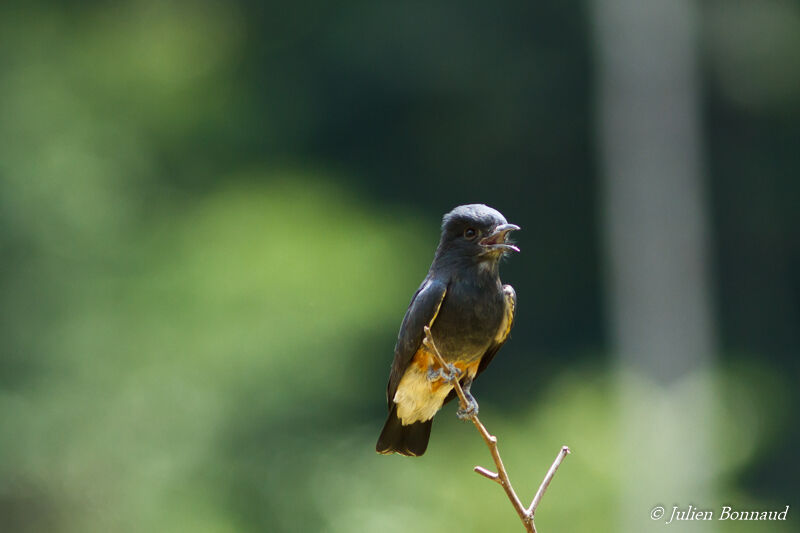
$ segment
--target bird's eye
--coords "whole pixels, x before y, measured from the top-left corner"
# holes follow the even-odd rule
[[[467,228],[464,232],[464,237],[469,240],[473,239],[477,235],[477,231],[473,228]]]

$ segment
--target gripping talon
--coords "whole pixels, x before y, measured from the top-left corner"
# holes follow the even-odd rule
[[[447,372],[442,371],[442,377],[447,383],[451,383],[458,379],[461,373],[459,369],[452,364],[447,364]]]
[[[427,379],[432,382],[442,379],[447,383],[452,383],[460,377],[461,373],[459,369],[452,364],[447,364],[446,370],[440,367],[439,368],[429,367],[427,374]]]
[[[431,366],[430,368],[429,366],[427,373],[427,377],[428,381],[433,382],[438,380],[441,376],[441,369],[435,368]]]
[[[456,413],[459,419],[464,420],[470,420],[476,416],[479,412],[479,408],[478,404],[476,400],[470,393],[465,391],[465,395],[467,402],[466,408],[459,408]]]

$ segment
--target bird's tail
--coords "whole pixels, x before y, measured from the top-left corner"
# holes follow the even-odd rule
[[[409,425],[403,425],[396,413],[396,405],[393,405],[376,445],[376,452],[383,454],[399,453],[406,456],[422,456],[426,450],[429,440],[432,423],[432,419],[422,422],[416,422]]]

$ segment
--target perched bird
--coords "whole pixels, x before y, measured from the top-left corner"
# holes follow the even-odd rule
[[[462,419],[477,413],[477,403],[470,393],[470,387],[476,376],[483,372],[506,340],[513,323],[517,296],[511,285],[502,285],[499,276],[499,261],[506,252],[520,250],[507,241],[507,235],[520,227],[509,223],[500,212],[483,204],[459,205],[443,217],[441,238],[428,274],[413,297],[405,315],[399,332],[387,388],[388,417],[376,445],[376,452],[383,454],[399,453],[408,456],[421,456],[427,448],[433,417],[445,403],[454,398],[453,381],[456,371],[469,404],[466,410],[459,409],[458,414]],[[450,368],[442,369],[424,342],[424,326],[429,326],[437,349]]]

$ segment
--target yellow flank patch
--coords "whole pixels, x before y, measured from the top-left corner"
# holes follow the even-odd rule
[[[397,415],[403,425],[407,425],[417,422],[430,420],[441,407],[445,398],[451,389],[451,385],[436,387],[435,391],[432,382],[428,380],[427,371],[415,365],[409,367],[401,380],[393,401],[397,404]]]
[[[504,342],[510,332],[513,322],[515,307],[513,295],[513,289],[507,286],[504,288],[505,304],[506,302],[505,311],[505,315],[495,338],[495,342],[500,343]]]
[[[442,294],[442,295],[438,303],[433,316],[429,322],[427,327],[432,327],[433,324],[436,319],[441,308],[441,306],[446,295],[447,291],[445,290]]]
[[[441,368],[433,355],[423,346],[418,350],[400,381],[393,400],[397,407],[397,415],[404,426],[417,422],[429,420],[441,409],[444,400],[453,387],[442,378],[432,381],[427,378],[429,369],[437,370]],[[454,366],[460,370],[462,374],[471,377],[475,376],[480,360],[469,363],[455,362]]]

